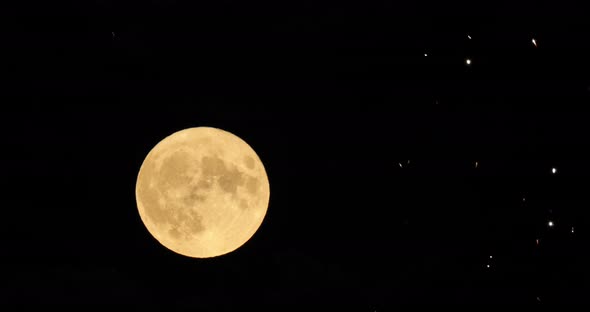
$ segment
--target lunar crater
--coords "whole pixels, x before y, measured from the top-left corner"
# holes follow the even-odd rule
[[[217,157],[205,156],[201,159],[202,168],[202,177],[198,184],[209,186],[208,182],[212,178],[216,181],[222,191],[233,194],[235,194],[238,187],[244,184],[244,174],[234,165],[228,164],[223,160]]]
[[[205,227],[201,215],[192,209],[183,205],[169,205],[165,208],[170,211],[168,215],[170,216],[166,223],[174,234],[180,238],[181,235],[186,240],[190,240],[195,235],[205,230]]]
[[[259,187],[259,183],[260,183],[258,179],[253,177],[249,177],[246,184],[246,189],[249,193],[253,195],[254,194],[258,191]]]
[[[251,170],[254,169],[255,165],[255,163],[254,159],[250,156],[245,156],[244,159],[244,163],[247,168]]]
[[[185,152],[176,152],[171,155],[163,160],[162,166],[159,171],[159,180],[170,185],[172,187],[180,186],[185,185],[190,181],[190,177],[186,174],[189,168],[189,154]]]

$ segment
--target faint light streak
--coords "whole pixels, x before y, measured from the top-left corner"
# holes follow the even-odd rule
[[[472,39],[470,35],[467,35],[468,39],[472,40],[470,39]]]
[[[478,161],[475,161],[474,167],[477,168],[478,168]]]
[[[572,225],[571,229],[571,233],[574,233],[574,228]]]
[[[537,43],[535,39],[533,37],[532,42],[535,47],[537,47]]]
[[[538,238],[537,240],[536,238],[536,245],[539,246],[539,242],[540,243]]]
[[[402,168],[403,168],[403,167],[402,163],[398,163],[399,167]]]

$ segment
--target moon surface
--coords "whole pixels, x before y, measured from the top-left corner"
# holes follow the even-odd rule
[[[215,257],[234,251],[248,241],[261,225],[267,211],[270,195],[269,181],[264,166],[255,151],[242,139],[224,130],[208,127],[197,127],[179,131],[168,136],[158,143],[147,155],[140,168],[136,185],[136,198],[139,214],[144,224],[153,237],[168,249],[185,256],[199,258]]]

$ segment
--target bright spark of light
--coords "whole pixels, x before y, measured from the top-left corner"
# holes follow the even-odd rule
[[[553,227],[554,225],[553,221],[549,221],[548,224],[549,227]]]
[[[472,39],[470,35],[467,35],[468,39]]]
[[[555,174],[556,174],[557,170],[556,168],[552,168],[552,173]]]
[[[471,60],[470,59],[466,59],[466,64],[469,65],[471,64]]]
[[[427,53],[424,53],[425,58],[427,55]]]
[[[535,47],[537,47],[537,44],[535,39],[533,37],[532,42]]]

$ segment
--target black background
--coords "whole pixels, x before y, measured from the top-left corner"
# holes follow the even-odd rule
[[[331,307],[354,304],[361,311],[385,310],[397,304],[475,303],[584,304],[589,282],[588,156],[589,52],[587,12],[581,2],[437,1],[295,1],[205,2],[151,1],[2,4],[1,118],[1,296],[3,303],[112,303],[171,304],[197,308],[250,307],[269,304]],[[251,240],[235,252],[215,259],[192,259],[179,256],[160,245],[144,228],[135,206],[135,181],[141,162],[154,145],[172,132],[195,126],[212,126],[230,131],[250,143],[265,164],[271,185],[270,205],[264,223]]]

